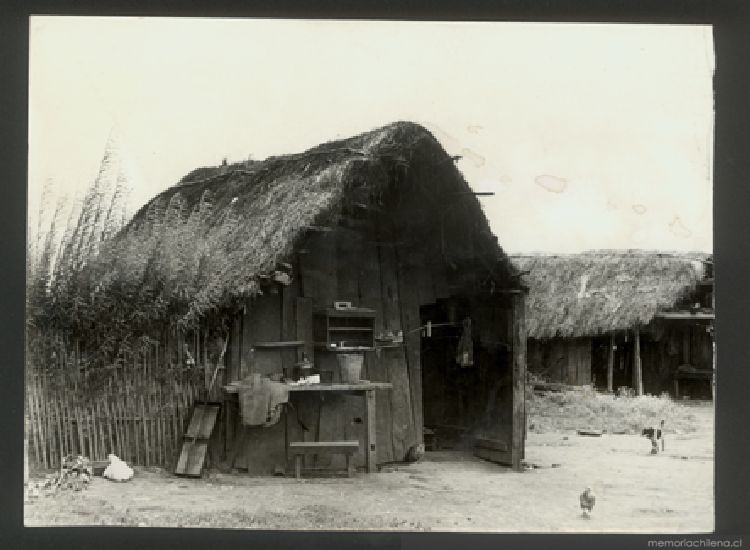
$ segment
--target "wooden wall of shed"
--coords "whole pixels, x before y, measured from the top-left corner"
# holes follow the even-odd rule
[[[253,301],[242,318],[239,342],[230,348],[233,363],[244,360],[246,373],[257,372],[265,375],[282,372],[282,365],[295,361],[289,351],[251,349],[254,342],[289,340],[299,338],[291,333],[284,319],[285,295],[310,298],[314,308],[330,307],[335,300],[350,301],[357,306],[376,309],[375,330],[402,331],[406,336],[404,345],[366,353],[362,377],[366,380],[392,382],[393,390],[377,392],[377,459],[379,463],[404,460],[410,447],[422,441],[421,383],[419,346],[419,309],[420,299],[434,299],[424,287],[431,288],[432,282],[425,279],[425,270],[409,262],[401,262],[393,245],[382,244],[345,229],[312,235],[305,243],[299,257],[296,287],[287,287],[279,294],[267,293]],[[360,439],[361,446],[354,464],[364,467],[364,405],[361,396],[325,394],[321,400],[318,394],[295,395],[291,396],[296,406],[286,420],[289,440]],[[235,466],[259,474],[271,473],[274,467],[285,463],[283,421],[272,428],[242,427],[236,414],[227,430],[229,447],[240,441],[232,435],[235,430],[244,430],[244,449],[240,450]],[[336,354],[317,349],[314,358],[317,369],[331,372],[335,382],[339,377]],[[343,457],[321,457],[314,466],[329,468],[344,468]],[[233,365],[229,368],[230,379],[239,379],[239,368]]]
[[[365,353],[363,379],[393,383],[393,390],[377,392],[377,462],[403,461],[411,447],[423,441],[422,369],[420,325],[420,307],[458,293],[476,291],[476,280],[487,280],[486,258],[477,259],[481,241],[484,254],[495,245],[488,246],[487,231],[471,216],[473,196],[462,197],[453,208],[446,200],[447,195],[456,198],[455,188],[442,174],[447,170],[428,164],[394,178],[379,206],[373,202],[361,210],[344,205],[332,231],[311,231],[298,245],[293,259],[295,285],[286,289],[283,295],[266,295],[249,305],[241,323],[240,352],[232,347],[233,359],[239,354],[246,363],[246,370],[264,373],[280,372],[284,356],[268,352],[249,352],[252,342],[265,339],[284,339],[285,309],[289,310],[287,297],[309,299],[314,309],[329,307],[337,300],[351,301],[354,305],[376,310],[375,331],[403,332],[404,344]],[[298,405],[286,420],[287,438],[292,440],[360,439],[361,446],[354,465],[364,466],[364,413],[362,399],[356,396],[326,394],[323,400],[316,394],[292,397]],[[284,448],[283,437],[275,427],[266,430],[252,428],[252,451],[248,448],[243,454],[254,459],[246,465],[254,473],[269,473],[282,457],[278,450]],[[314,362],[319,370],[332,372],[336,381],[338,370],[335,353],[315,349]],[[500,424],[512,415],[512,391],[499,397],[503,410],[491,411]],[[343,457],[320,458],[316,467],[343,467]]]
[[[700,370],[713,370],[713,355],[711,337],[707,332],[704,325],[690,323],[682,321],[667,321],[654,321],[644,336],[642,350],[644,393],[658,395],[665,392],[672,394],[674,390],[674,378],[680,365],[689,365]]]
[[[543,340],[529,339],[528,344],[528,370],[550,381],[572,385],[587,385],[592,383],[591,372],[592,350],[592,338],[558,338],[549,340]]]

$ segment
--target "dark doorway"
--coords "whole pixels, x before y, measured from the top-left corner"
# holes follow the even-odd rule
[[[513,391],[511,375],[509,346],[503,339],[505,322],[504,310],[458,298],[454,298],[425,306],[420,309],[422,325],[432,327],[423,331],[421,347],[423,408],[426,450],[475,450],[477,442],[491,446],[492,460],[509,464],[513,403]],[[470,318],[473,357],[471,366],[458,364],[457,352],[464,329],[463,321]]]

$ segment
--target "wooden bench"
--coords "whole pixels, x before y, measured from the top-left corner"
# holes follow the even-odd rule
[[[346,458],[347,475],[350,477],[354,474],[352,459],[353,454],[357,452],[359,448],[359,441],[344,440],[346,441],[299,442],[289,442],[289,451],[295,456],[295,475],[298,480],[301,476],[302,462],[303,456],[307,455],[330,454],[344,454]]]

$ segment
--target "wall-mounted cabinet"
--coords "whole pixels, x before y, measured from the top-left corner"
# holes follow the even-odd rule
[[[330,351],[366,351],[375,349],[375,332],[374,327],[376,312],[370,309],[360,308],[338,309],[330,308],[323,310],[316,311],[314,315],[313,333],[316,347],[326,349]]]

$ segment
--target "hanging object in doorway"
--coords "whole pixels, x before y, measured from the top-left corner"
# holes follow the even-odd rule
[[[456,362],[461,367],[469,367],[473,366],[473,342],[471,332],[471,319],[467,317],[463,322],[462,333],[458,345],[456,356]]]

